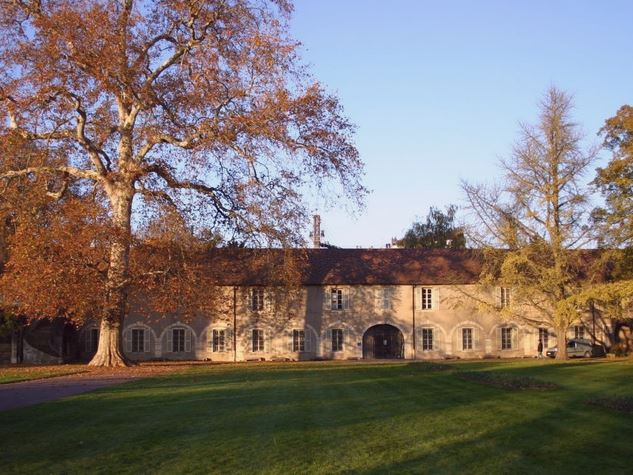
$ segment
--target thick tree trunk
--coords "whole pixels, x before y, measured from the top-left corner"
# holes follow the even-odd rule
[[[114,227],[114,233],[110,253],[110,266],[108,271],[106,289],[107,287],[106,303],[100,327],[99,342],[97,352],[88,365],[95,366],[105,366],[109,367],[126,366],[130,364],[123,353],[122,348],[122,336],[123,324],[126,312],[128,287],[130,239],[131,235],[131,209],[134,191],[132,187],[113,187],[107,191],[112,205],[112,216]]]
[[[557,346],[558,350],[556,355],[556,359],[566,360],[568,358],[567,351],[567,336],[566,338],[567,327],[563,328],[561,327],[556,329],[557,337]]]
[[[100,328],[98,349],[95,355],[88,365],[92,366],[113,367],[129,366],[129,362],[125,357],[121,350],[122,332],[122,322],[113,321],[104,316],[101,322]]]

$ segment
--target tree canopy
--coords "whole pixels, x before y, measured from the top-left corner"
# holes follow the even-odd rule
[[[577,293],[595,277],[590,268],[591,256],[576,251],[589,244],[592,238],[588,224],[590,211],[587,187],[583,186],[582,178],[596,157],[598,148],[582,149],[583,137],[571,116],[573,104],[570,96],[559,89],[550,88],[540,106],[540,115],[536,126],[522,124],[520,138],[515,145],[512,155],[501,163],[503,178],[499,184],[493,186],[477,185],[464,182],[463,188],[476,219],[475,225],[470,229],[470,237],[484,249],[485,264],[481,279],[484,286],[501,286],[511,288],[510,304],[500,309],[501,315],[525,321],[535,326],[553,327],[557,333],[559,344],[558,357],[565,358],[566,331],[579,315],[576,307],[560,304]],[[496,302],[489,302],[489,308],[497,307]]]
[[[404,248],[444,248],[461,249],[466,247],[465,237],[463,228],[455,224],[455,215],[458,208],[454,205],[449,205],[444,212],[438,208],[432,207],[431,206],[426,218],[426,222],[419,221],[415,221],[402,238],[397,243]]]
[[[366,191],[361,182],[363,166],[352,140],[354,127],[342,113],[340,102],[307,73],[298,56],[297,43],[287,34],[292,5],[284,0],[162,0],[139,2],[132,0],[17,0],[0,3],[0,135],[16,137],[48,157],[47,161],[20,160],[21,149],[10,149],[1,156],[0,179],[5,181],[25,178],[55,185],[49,192],[61,195],[73,185],[81,197],[91,196],[107,217],[103,284],[94,283],[94,293],[103,292],[99,349],[91,364],[104,365],[125,364],[119,345],[131,281],[130,250],[137,224],[146,210],[156,206],[163,215],[178,215],[187,229],[212,229],[218,235],[266,245],[286,246],[300,242],[307,216],[304,191],[330,188],[336,192],[327,195],[362,203]],[[57,262],[65,261],[78,253],[65,248]],[[22,284],[28,288],[33,274],[22,274]]]
[[[615,116],[606,120],[605,124],[600,132],[604,137],[604,146],[612,152],[612,158],[604,168],[598,168],[595,182],[605,199],[607,207],[595,209],[594,217],[600,228],[599,239],[609,245],[631,247],[633,243],[633,107],[626,105],[621,107]]]

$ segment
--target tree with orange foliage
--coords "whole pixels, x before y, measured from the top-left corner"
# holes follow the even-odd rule
[[[69,185],[91,192],[108,213],[108,236],[100,340],[92,365],[111,366],[127,364],[121,350],[121,334],[130,283],[130,253],[134,220],[151,199],[171,209],[190,224],[204,225],[257,242],[284,246],[299,242],[306,215],[303,193],[311,186],[332,186],[337,193],[360,203],[366,192],[360,181],[363,167],[352,141],[353,127],[343,115],[338,100],[309,77],[297,56],[297,43],[288,37],[288,20],[293,6],[286,0],[159,0],[137,3],[132,0],[13,0],[0,3],[0,135],[13,134],[35,147],[49,152],[63,150],[63,163],[19,163],[13,156],[4,156],[0,180],[41,177],[60,185],[53,192],[63,192]],[[22,285],[28,288],[30,276],[25,276]]]

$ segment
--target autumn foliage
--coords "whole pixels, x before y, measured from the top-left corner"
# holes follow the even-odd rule
[[[78,315],[91,307],[102,319],[99,349],[92,364],[103,365],[125,364],[120,348],[121,329],[127,311],[130,285],[135,280],[129,258],[145,215],[153,206],[170,211],[162,215],[179,216],[182,226],[204,242],[203,231],[257,245],[288,246],[299,243],[306,219],[305,192],[327,189],[332,198],[346,197],[358,205],[366,193],[360,181],[362,165],[352,141],[354,128],[344,115],[338,100],[308,75],[298,56],[297,43],[288,36],[288,21],[293,6],[284,0],[158,0],[149,2],[73,0],[15,0],[0,3],[0,136],[19,137],[27,148],[40,151],[46,160],[23,160],[23,148],[11,148],[2,157],[0,179],[35,187],[38,180],[49,182],[56,188],[45,195],[60,200],[60,212],[41,230],[17,230],[23,238],[33,231],[37,243],[44,245],[53,229],[59,234],[36,260],[51,279],[60,276],[54,290],[55,297],[39,308],[45,297],[30,296],[32,314],[52,313],[55,307],[63,314]],[[36,268],[18,270],[17,261],[7,267],[15,272],[11,287],[16,293],[20,285],[36,294],[46,290],[35,280]],[[84,305],[66,298],[90,294]],[[202,283],[194,278],[188,286],[191,290]],[[62,244],[61,236],[72,236],[72,243]],[[74,190],[74,199],[61,196]],[[169,276],[179,275],[172,265]]]

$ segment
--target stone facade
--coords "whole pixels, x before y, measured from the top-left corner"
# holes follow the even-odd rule
[[[221,303],[216,314],[188,319],[181,318],[177,315],[148,315],[132,311],[125,324],[123,335],[125,353],[131,360],[199,360],[222,361],[393,358],[415,359],[535,357],[539,336],[547,335],[546,347],[556,346],[556,339],[551,328],[533,328],[517,322],[502,322],[497,315],[478,310],[469,296],[479,291],[475,285],[412,285],[310,285],[294,291],[282,304],[275,304],[275,295],[284,291],[278,289],[254,286],[221,288]],[[89,349],[90,332],[97,332],[97,325],[84,328],[79,336],[84,348]],[[501,292],[497,287],[490,292]]]
[[[259,360],[367,359],[379,358],[414,359],[532,357],[536,355],[539,337],[544,339],[545,349],[557,345],[553,329],[531,327],[519,322],[501,321],[497,312],[477,304],[483,300],[505,306],[511,298],[511,289],[492,288],[485,290],[476,285],[480,269],[476,251],[416,249],[328,249],[290,250],[218,249],[200,258],[209,273],[209,312],[190,318],[178,313],[160,314],[149,311],[148,298],[141,298],[132,288],[129,313],[123,327],[123,351],[132,360],[206,360],[224,362]],[[42,362],[42,351],[50,357],[46,362],[90,359],[96,353],[99,329],[97,323],[88,323],[78,330],[61,320],[51,322],[37,321],[25,332],[23,354],[26,362]],[[584,330],[580,323],[568,336],[575,337]]]
[[[480,312],[468,301],[467,292],[476,292],[476,287],[427,286],[417,285],[368,285],[308,286],[298,291],[290,303],[282,307],[268,302],[274,300],[270,295],[276,291],[260,287],[224,288],[225,308],[215,315],[185,320],[176,316],[150,316],[131,312],[123,331],[124,349],[128,357],[137,360],[166,359],[233,361],[288,359],[354,359],[387,357],[413,359],[512,357],[535,356],[539,330],[513,322],[501,322],[497,316]],[[378,342],[371,330],[379,326],[388,333]],[[550,328],[546,330],[550,336],[548,344],[552,346],[557,343]],[[259,310],[257,298],[263,294],[264,306]]]

